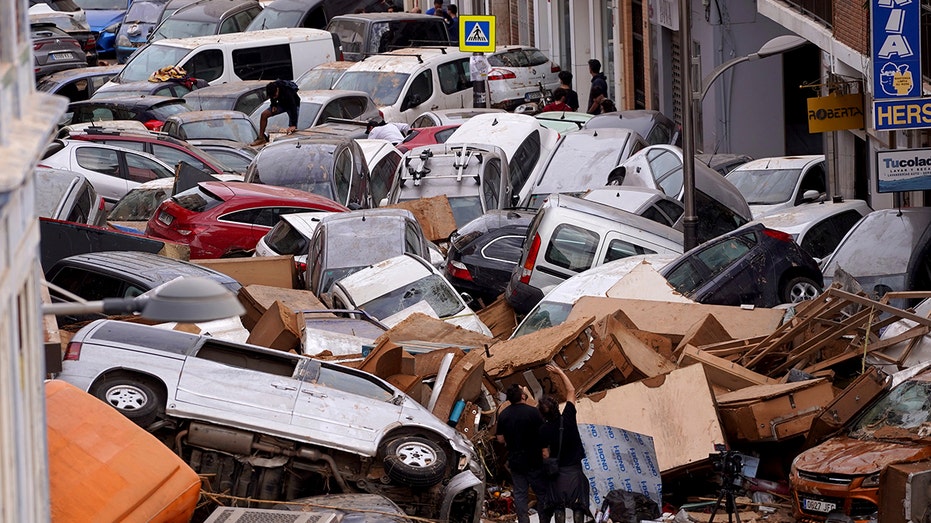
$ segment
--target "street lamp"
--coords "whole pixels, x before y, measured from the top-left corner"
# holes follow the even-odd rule
[[[684,202],[685,212],[683,223],[684,249],[687,251],[697,246],[697,217],[695,213],[694,198],[695,187],[694,166],[695,122],[700,122],[701,104],[714,81],[727,70],[741,63],[784,53],[798,48],[806,44],[808,40],[795,35],[780,35],[764,43],[758,51],[745,56],[734,58],[719,65],[703,78],[700,93],[683,93],[683,170],[685,194]],[[680,0],[680,30],[682,34],[682,47],[687,53],[691,64],[691,44],[688,28],[690,17],[689,0]],[[683,89],[691,90],[690,67],[683,67]]]
[[[196,322],[209,321],[242,315],[245,311],[237,298],[227,289],[217,282],[208,278],[194,277],[175,279],[136,297],[130,298],[107,298],[95,301],[42,304],[42,313],[50,315],[73,315],[99,313],[108,315],[140,313],[143,318],[157,321]]]

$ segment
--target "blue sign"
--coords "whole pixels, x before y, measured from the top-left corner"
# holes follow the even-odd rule
[[[881,193],[891,192],[920,191],[931,189],[931,149],[922,149],[889,150],[877,152],[877,190]]]
[[[873,106],[874,128],[878,131],[884,131],[900,129],[910,129],[931,128],[931,98],[914,99],[904,100],[886,100],[874,101]]]
[[[920,0],[871,0],[873,71],[873,96],[875,100],[886,99],[916,98],[921,96],[920,24]]]
[[[460,50],[464,52],[495,52],[495,16],[484,16],[474,15],[459,17],[460,28],[459,33],[460,40],[459,45]]]

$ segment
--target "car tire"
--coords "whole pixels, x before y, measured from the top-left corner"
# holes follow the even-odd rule
[[[423,437],[408,436],[393,439],[385,446],[384,457],[384,465],[386,473],[390,479],[397,483],[412,487],[430,487],[439,483],[445,475],[447,461],[445,452],[438,444]]]
[[[781,295],[781,297],[784,303],[797,303],[815,298],[822,293],[822,289],[813,279],[803,276],[799,276],[790,279],[784,286]]]
[[[164,395],[159,387],[150,379],[141,376],[128,374],[116,374],[107,377],[95,384],[90,390],[91,394],[113,407],[127,418],[143,428],[148,427],[163,411],[165,403]]]

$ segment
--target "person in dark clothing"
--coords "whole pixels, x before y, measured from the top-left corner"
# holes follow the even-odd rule
[[[258,146],[267,143],[269,138],[266,133],[267,121],[272,116],[283,113],[287,113],[289,117],[288,127],[285,133],[290,134],[297,130],[300,105],[300,97],[298,93],[298,86],[292,81],[278,79],[266,85],[266,90],[270,103],[269,108],[263,111],[260,116],[260,122],[259,137],[249,145]]]
[[[513,482],[513,499],[518,523],[529,523],[529,487],[540,498],[544,494],[546,486],[542,476],[542,457],[538,431],[543,422],[543,418],[538,409],[526,404],[527,394],[518,384],[512,384],[505,392],[510,405],[503,410],[497,419],[496,440],[507,447],[508,463]]]
[[[573,74],[569,71],[563,70],[558,73],[558,77],[560,81],[560,88],[564,89],[567,93],[565,103],[570,107],[571,111],[577,111],[579,107],[578,93],[571,87],[573,78]]]
[[[600,99],[596,104],[595,100],[599,92],[602,96],[607,97],[608,92],[607,79],[605,75],[601,72],[601,62],[593,58],[588,61],[590,73],[592,77],[591,82],[591,88],[589,97],[587,110],[589,114],[600,114]]]
[[[455,46],[459,46],[459,25],[458,8],[455,4],[451,4],[446,8],[449,15],[448,26],[447,25],[449,37],[451,45]]]
[[[543,501],[543,508],[540,512],[540,523],[549,523],[551,517],[558,523],[564,523],[566,508],[573,510],[573,522],[584,522],[586,516],[591,517],[589,506],[590,501],[589,484],[582,467],[581,461],[586,457],[577,424],[575,407],[576,393],[573,385],[560,367],[550,364],[545,367],[550,373],[559,375],[562,379],[567,395],[566,405],[560,415],[558,402],[555,397],[548,395],[541,399],[538,408],[545,421],[539,430],[543,458],[557,457],[559,466],[558,475],[548,481],[548,489]]]

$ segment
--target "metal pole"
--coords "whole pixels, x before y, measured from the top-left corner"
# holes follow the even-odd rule
[[[680,34],[680,51],[683,58],[681,78],[681,97],[683,105],[682,115],[683,137],[683,156],[684,214],[683,222],[684,250],[687,251],[697,246],[697,217],[695,209],[695,142],[693,118],[694,95],[692,81],[692,63],[693,59],[690,33],[691,17],[690,0],[680,0],[679,30]]]

